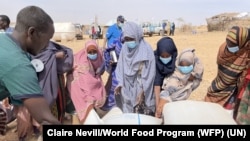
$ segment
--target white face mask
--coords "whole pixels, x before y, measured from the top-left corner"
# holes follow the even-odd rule
[[[237,46],[233,47],[229,47],[227,46],[229,52],[233,53],[237,53],[235,52],[239,51],[239,47]]]
[[[122,28],[124,24],[123,23],[119,23],[118,25],[121,29]]]

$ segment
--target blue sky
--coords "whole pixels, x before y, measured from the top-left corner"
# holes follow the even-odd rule
[[[96,15],[99,24],[106,24],[109,20],[114,19],[119,15],[123,15],[127,20],[140,21],[159,21],[163,19],[167,19],[171,21],[177,22],[177,18],[182,18],[184,22],[189,24],[196,25],[206,24],[206,18],[209,18],[215,15],[227,12],[250,12],[250,0],[1,0],[0,9],[0,14],[5,14],[10,17],[11,21],[15,22],[16,15],[20,9],[26,6],[30,5],[34,5],[38,6],[42,8],[53,18],[55,22],[70,22],[86,24],[91,24],[94,20]]]

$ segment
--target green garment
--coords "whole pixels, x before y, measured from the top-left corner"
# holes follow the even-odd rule
[[[0,37],[0,100],[2,100],[7,97],[10,97],[12,105],[18,105],[22,104],[22,99],[33,97],[39,97],[43,96],[42,91],[39,85],[37,75],[35,69],[30,62],[30,59],[28,54],[24,51],[21,48],[10,35],[1,32]]]

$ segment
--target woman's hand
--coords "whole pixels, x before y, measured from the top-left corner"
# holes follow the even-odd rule
[[[188,80],[188,81],[192,81],[196,78],[191,74]]]
[[[121,93],[121,88],[123,87],[119,86],[115,88],[114,93],[116,95]]]
[[[2,103],[3,107],[7,109],[7,108],[11,108],[11,106],[9,102],[9,98],[6,98],[2,100]]]
[[[56,58],[62,59],[66,57],[66,55],[64,51],[60,51],[56,52],[55,56],[56,54]]]
[[[162,113],[163,107],[167,102],[167,100],[160,98],[157,108],[156,107],[155,117],[160,118],[162,117]]]
[[[107,98],[106,93],[101,100],[98,100],[94,102],[94,107],[100,108],[101,107],[105,104]]]
[[[110,60],[109,64],[110,62],[110,66],[115,66],[117,63],[112,60]]]

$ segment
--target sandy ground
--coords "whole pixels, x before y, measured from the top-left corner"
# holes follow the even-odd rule
[[[192,94],[189,99],[194,100],[203,100],[204,97],[206,93],[208,87],[213,79],[216,75],[217,71],[216,60],[217,52],[220,45],[225,41],[226,33],[227,32],[206,32],[206,27],[201,27],[203,28],[197,28],[197,33],[195,34],[190,33],[192,32],[185,33],[176,31],[175,36],[171,36],[174,40],[179,52],[182,50],[186,48],[193,48],[196,50],[196,54],[201,60],[204,66],[204,72],[203,79],[200,85]],[[84,40],[78,40],[67,42],[59,42],[59,43],[67,46],[73,49],[74,53],[75,53],[84,47],[84,43],[90,38],[88,36],[84,36]],[[16,141],[16,133],[14,132],[16,123],[12,121],[12,123],[8,125],[8,131],[6,135],[4,136],[0,136],[0,140],[3,141]],[[149,42],[151,45],[154,50],[155,50],[157,41],[161,38],[161,36],[155,35],[151,37],[145,37],[145,40]],[[100,39],[98,41],[100,46],[104,45],[103,44],[103,41],[104,40]],[[103,80],[106,81],[107,77],[107,76],[106,72],[103,76]],[[30,140],[32,141],[36,140],[34,138]]]

